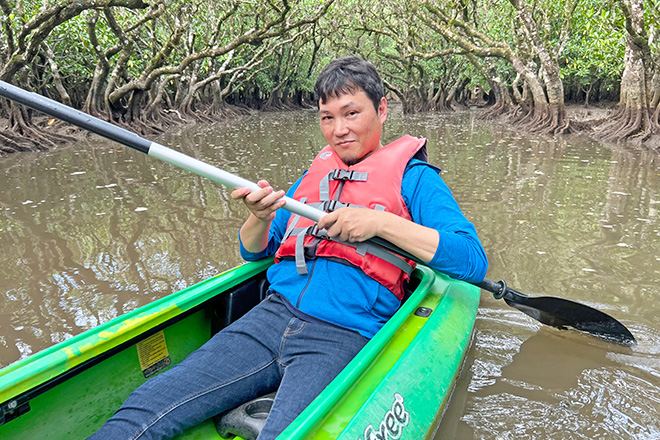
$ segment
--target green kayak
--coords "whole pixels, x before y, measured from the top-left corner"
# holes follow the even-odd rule
[[[180,361],[210,338],[213,334],[239,317],[262,299],[267,288],[265,273],[273,261],[265,260],[243,265],[147,305],[0,370],[0,436],[3,440],[18,439],[84,439],[104,423],[132,391],[148,378]],[[279,439],[404,439],[417,440],[432,437],[446,407],[470,343],[479,301],[479,288],[454,280],[423,266],[417,266],[410,284],[409,297],[395,315],[339,375],[287,429]],[[208,420],[178,437],[185,439],[229,439],[235,436],[223,430],[222,421]],[[257,410],[250,418],[257,419],[265,416]]]

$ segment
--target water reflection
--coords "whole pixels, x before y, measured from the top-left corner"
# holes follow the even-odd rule
[[[506,344],[493,346],[491,341],[478,341],[477,345],[483,348],[489,346],[487,354],[476,363],[482,366],[472,369],[472,384],[482,384],[469,390],[473,394],[460,421],[466,425],[461,431],[469,438],[521,438],[525,439],[556,438],[657,438],[657,414],[660,392],[652,377],[646,377],[616,360],[621,359],[608,351],[613,348],[604,343],[545,328],[515,347],[505,335]],[[491,376],[490,382],[478,376]],[[484,339],[493,339],[486,335],[480,335]],[[632,351],[622,348],[618,351]]]
[[[405,132],[429,138],[429,158],[438,167],[469,219],[475,223],[489,255],[489,278],[505,278],[510,285],[525,292],[560,296],[584,302],[616,317],[632,330],[640,343],[634,350],[621,350],[576,334],[547,328],[484,293],[473,346],[437,438],[658,438],[660,430],[660,304],[657,300],[660,277],[660,249],[658,217],[660,202],[660,160],[654,152],[613,149],[579,138],[532,137],[482,122],[470,114],[404,116],[394,107],[385,129],[385,139],[392,140]],[[237,232],[247,212],[239,205],[230,201],[226,188],[128,149],[95,138],[77,145],[46,153],[13,155],[0,161],[0,365],[5,365],[159,298],[241,263],[237,250]],[[266,179],[275,187],[286,188],[301,175],[323,142],[314,112],[264,114],[222,123],[179,129],[156,140],[251,180]]]
[[[168,165],[150,161],[134,152],[119,150],[113,145],[91,143],[43,155],[30,155],[6,160],[11,164],[5,169],[6,189],[0,195],[4,215],[0,217],[0,241],[4,251],[0,257],[0,278],[6,291],[2,303],[1,334],[5,336],[1,360],[5,364],[30,354],[149,302],[240,263],[235,246],[239,212],[229,216],[227,211],[238,207],[228,206],[226,191],[198,177],[177,176]]]

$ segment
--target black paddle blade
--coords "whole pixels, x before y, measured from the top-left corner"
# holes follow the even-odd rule
[[[558,297],[542,296],[535,297],[529,296],[508,287],[505,281],[495,282],[485,277],[482,282],[472,284],[493,294],[496,299],[504,299],[508,305],[519,310],[543,324],[562,329],[573,328],[612,343],[628,346],[635,346],[637,342],[629,330],[622,324],[614,318],[598,310],[580,303]],[[374,237],[369,241],[420,263],[418,258],[405,251],[378,237]]]
[[[531,317],[544,324],[561,329],[573,328],[608,341],[627,346],[635,346],[637,341],[628,329],[616,319],[601,311],[577,302],[561,298],[546,296],[531,297],[511,289],[507,289],[503,298],[508,305],[521,311]]]
[[[607,341],[627,346],[635,346],[637,343],[634,337],[626,327],[614,318],[601,311],[577,302],[557,297],[543,296],[529,296],[508,287],[505,281],[495,282],[486,278],[482,282],[474,284],[479,287],[492,293],[496,299],[504,299],[508,305],[519,310],[543,324],[562,329],[574,328]]]

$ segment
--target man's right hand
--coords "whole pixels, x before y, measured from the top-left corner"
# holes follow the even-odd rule
[[[252,215],[262,222],[268,223],[274,219],[276,211],[286,204],[285,200],[281,200],[285,193],[283,190],[275,191],[266,180],[261,180],[256,183],[261,189],[253,191],[248,188],[243,187],[234,189],[231,193],[231,198],[236,200],[241,199]]]

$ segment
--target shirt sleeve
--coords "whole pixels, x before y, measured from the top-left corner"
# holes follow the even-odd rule
[[[436,230],[439,234],[439,244],[434,256],[427,265],[454,278],[476,283],[483,281],[488,265],[486,254],[476,232],[474,225],[466,219],[448,187],[438,173],[438,169],[413,159],[408,165],[402,181],[402,195],[414,222]]]
[[[285,209],[277,209],[275,218],[271,224],[269,232],[269,240],[266,248],[262,251],[257,253],[253,253],[246,250],[240,238],[240,232],[239,235],[239,245],[241,257],[247,261],[254,261],[274,255],[279,247],[287,227],[291,213]],[[302,177],[291,186],[285,195],[292,198],[301,181]]]

